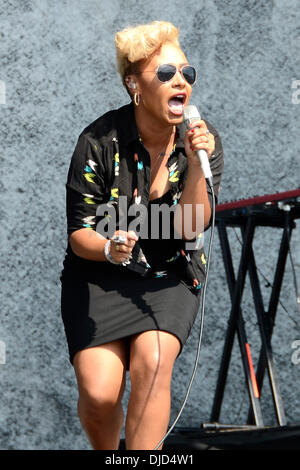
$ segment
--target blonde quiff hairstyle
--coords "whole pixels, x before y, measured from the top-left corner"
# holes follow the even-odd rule
[[[118,70],[121,76],[124,86],[126,86],[125,79],[126,76],[138,70],[138,62],[148,58],[165,43],[170,43],[180,47],[178,39],[179,31],[174,25],[169,22],[161,21],[155,21],[148,24],[125,28],[124,30],[116,33],[115,39],[115,43],[117,55],[117,62]]]

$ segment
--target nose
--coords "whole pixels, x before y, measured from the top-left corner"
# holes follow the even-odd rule
[[[179,86],[185,85],[185,80],[180,70],[181,69],[177,69],[176,74],[174,76],[173,80],[173,84],[178,85],[176,86],[181,85]]]

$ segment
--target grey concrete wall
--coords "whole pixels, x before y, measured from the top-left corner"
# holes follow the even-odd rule
[[[127,103],[127,96],[115,71],[114,32],[128,25],[160,19],[170,20],[181,29],[181,41],[188,58],[199,69],[199,81],[194,90],[194,102],[204,116],[216,126],[223,139],[226,162],[222,184],[221,201],[225,201],[299,188],[299,128],[300,94],[293,88],[300,79],[300,47],[299,40],[300,4],[298,0],[191,0],[187,2],[172,0],[146,2],[139,0],[28,0],[0,1],[0,160],[1,164],[0,247],[1,302],[0,307],[0,449],[90,449],[89,444],[80,427],[76,412],[77,394],[73,370],[69,363],[60,313],[60,288],[59,277],[66,245],[65,186],[67,169],[78,135],[84,127],[109,109]],[[199,367],[188,402],[178,425],[195,427],[209,420],[230,306],[218,238],[216,233],[207,298],[203,340]],[[288,261],[272,344],[289,425],[300,421],[300,412],[298,395],[300,365],[293,355],[293,342],[300,339],[299,324],[291,266]],[[236,343],[220,421],[227,423],[245,424],[248,402],[238,348]],[[199,327],[199,319],[174,370],[172,420],[180,408],[194,363]],[[263,228],[256,231],[255,246],[257,263],[262,273],[272,282],[280,237],[278,229]],[[243,305],[252,357],[256,363],[260,343],[248,280]],[[266,379],[262,397],[265,424],[275,424],[272,401]],[[299,228],[295,229],[291,246],[299,279]],[[236,268],[241,248],[233,231],[230,235]],[[263,281],[263,295],[267,303],[270,292]],[[128,400],[128,384],[124,403]]]

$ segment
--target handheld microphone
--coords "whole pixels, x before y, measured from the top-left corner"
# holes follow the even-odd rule
[[[197,155],[200,161],[201,165],[204,175],[205,179],[209,182],[210,186],[212,186],[212,175],[207,154],[207,152],[203,149],[197,151]],[[189,128],[189,125],[193,122],[201,119],[199,112],[196,106],[192,105],[189,105],[184,108],[183,115],[183,120],[186,126],[186,128]]]

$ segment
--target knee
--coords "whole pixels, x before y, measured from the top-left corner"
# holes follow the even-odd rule
[[[154,387],[169,387],[173,365],[170,360],[159,353],[159,351],[151,351],[142,356],[133,357],[130,362],[130,377],[132,386],[136,385],[138,389]]]
[[[166,390],[170,388],[172,374],[174,363],[180,349],[180,343],[178,339],[171,334],[164,332],[150,331],[137,335],[132,339],[130,347],[130,373],[131,385],[134,386],[136,391],[140,388],[142,394],[151,390]]]
[[[80,417],[86,419],[90,421],[102,421],[108,418],[113,415],[114,411],[121,405],[121,397],[110,391],[105,389],[95,389],[92,388],[83,390],[79,393],[78,408],[78,413]]]

